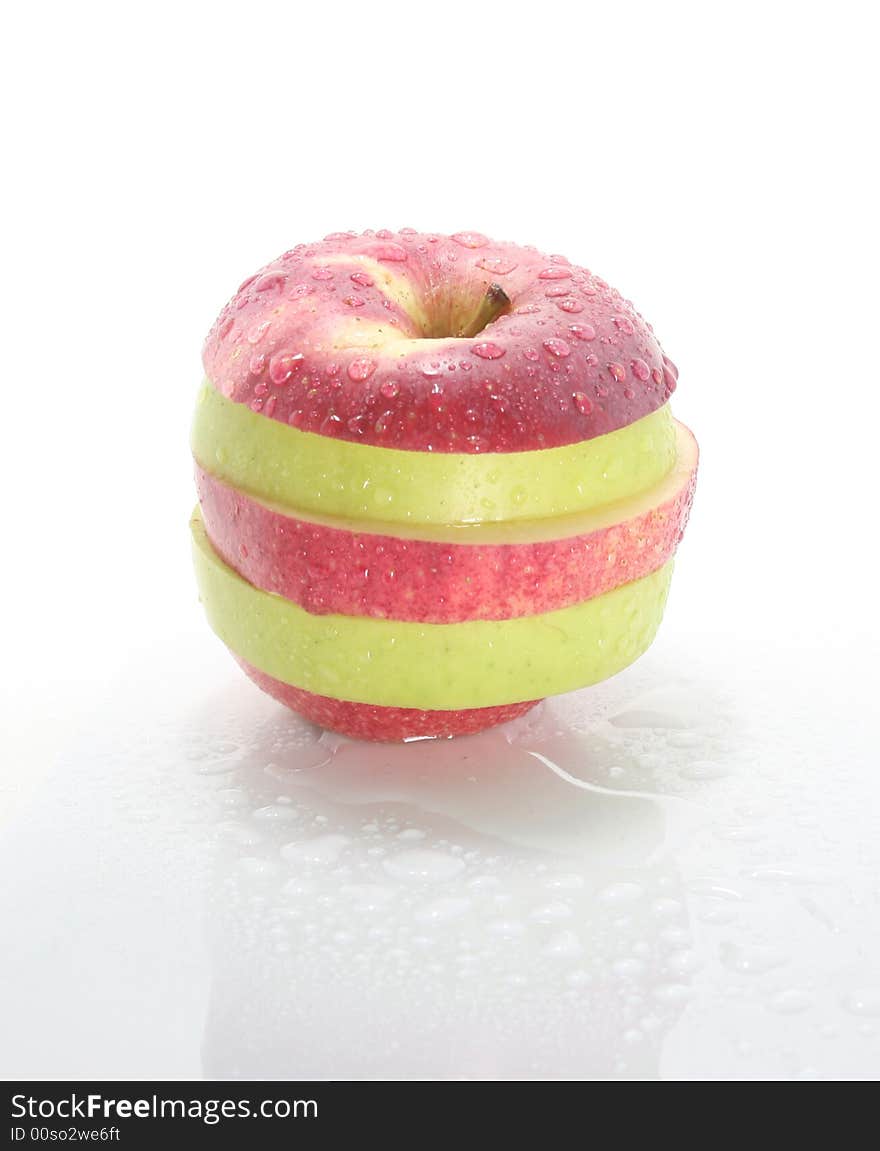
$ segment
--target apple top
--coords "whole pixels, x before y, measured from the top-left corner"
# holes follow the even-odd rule
[[[208,379],[226,396],[266,416],[318,434],[407,450],[449,452],[511,452],[563,446],[616,430],[663,406],[676,386],[677,370],[662,350],[650,326],[618,292],[588,270],[530,247],[495,242],[473,231],[448,236],[404,230],[333,233],[320,242],[296,246],[246,280],[220,314],[205,343],[203,359]]]

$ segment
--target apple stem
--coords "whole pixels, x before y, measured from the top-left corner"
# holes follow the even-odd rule
[[[492,283],[484,295],[477,310],[469,322],[456,333],[459,337],[470,338],[481,332],[500,315],[507,311],[511,305],[511,301],[501,286],[496,283]]]

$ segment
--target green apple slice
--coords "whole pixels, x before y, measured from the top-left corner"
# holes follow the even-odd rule
[[[546,519],[447,524],[409,522],[394,525],[392,536],[401,539],[481,546],[530,544],[579,537],[639,518],[680,497],[686,486],[694,483],[699,453],[695,438],[688,428],[677,420],[673,420],[676,449],[674,465],[655,486],[597,508]],[[301,522],[361,534],[388,535],[390,525],[377,519],[329,516],[298,511],[292,516],[289,508],[264,500],[257,500],[263,507]]]
[[[252,411],[244,404],[231,402],[207,381],[200,391],[192,434],[192,450],[201,467],[226,483],[288,511],[396,523],[456,525],[543,519],[602,507],[653,487],[673,468],[676,458],[676,432],[668,404],[624,428],[595,438],[558,448],[522,452],[477,454],[415,452],[360,444],[302,431]]]
[[[633,662],[651,643],[661,620],[672,571],[672,561],[648,576],[571,607],[543,614],[500,621],[428,624],[335,615],[314,615],[282,597],[256,589],[223,563],[212,548],[197,510],[191,521],[197,579],[209,622],[222,641],[239,657],[272,677],[317,694],[374,705],[440,710],[503,705],[561,693],[604,680]]]

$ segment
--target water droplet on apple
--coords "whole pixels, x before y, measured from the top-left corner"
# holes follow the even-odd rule
[[[565,283],[556,283],[547,288],[545,292],[545,298],[554,298],[567,296],[571,290],[569,285]]]
[[[218,330],[218,335],[220,339],[224,339],[231,331],[234,325],[233,317],[228,316],[220,323]]]
[[[395,502],[395,494],[387,488],[373,488],[373,503],[380,508],[388,508],[388,505]],[[393,580],[393,571],[390,576]]]
[[[593,341],[596,337],[596,330],[591,324],[570,324],[567,330],[577,339],[584,341]]]
[[[366,301],[362,296],[350,295],[343,298],[343,303],[353,308],[361,307],[365,305]]]
[[[374,279],[364,272],[355,272],[351,274],[350,279],[357,285],[364,288],[370,287],[374,285]]]
[[[376,245],[370,250],[370,254],[378,260],[393,262],[403,262],[407,260],[408,256],[406,249],[397,243],[385,243]]]
[[[476,262],[475,266],[483,269],[489,272],[493,275],[506,275],[516,269],[517,263],[504,257],[494,256],[482,256]]]
[[[287,351],[281,351],[272,356],[269,365],[269,376],[272,382],[277,385],[282,384],[288,380],[297,366],[304,360],[303,353],[294,353]]]
[[[587,415],[592,411],[592,402],[584,392],[578,391],[572,395],[573,402],[575,407],[580,414]]]
[[[279,271],[275,271],[262,275],[256,282],[253,289],[257,292],[263,292],[275,289],[279,289],[284,286],[286,279],[285,274]]]
[[[613,321],[617,329],[625,334],[633,334],[635,329],[631,320],[625,316],[615,316]]]
[[[496,343],[489,341],[484,341],[474,345],[471,349],[472,354],[484,359],[491,360],[498,359],[505,355],[506,349]]]
[[[359,357],[350,363],[347,370],[350,380],[361,382],[367,380],[374,372],[377,366],[376,361],[366,357]]]
[[[334,279],[334,273],[332,269],[325,266],[314,268],[311,274],[313,279],[320,281],[328,281]]]
[[[545,280],[555,280],[570,279],[573,274],[572,269],[566,266],[557,264],[543,269],[538,274],[538,278]]]
[[[651,373],[648,365],[643,359],[637,358],[631,361],[631,369],[634,376],[639,380],[643,382],[647,381],[650,377]]]
[[[382,396],[387,399],[395,399],[399,394],[400,389],[397,382],[393,380],[387,380],[380,385],[379,391]]]
[[[568,297],[558,301],[557,306],[563,311],[570,314],[575,314],[583,311],[583,304],[575,298]]]
[[[488,242],[487,237],[480,233],[467,231],[465,232],[459,232],[452,235],[452,240],[463,247],[471,249],[476,249],[485,246]]]
[[[567,342],[559,338],[554,337],[543,341],[543,346],[549,354],[557,358],[563,358],[569,356],[571,352],[571,347]]]
[[[271,321],[264,321],[251,327],[247,334],[247,341],[251,344],[256,344],[261,340],[270,326]]]
[[[261,374],[265,369],[267,357],[265,353],[259,353],[252,356],[249,365],[249,370],[250,374],[257,376]]]
[[[609,362],[607,365],[607,369],[610,375],[618,382],[622,382],[626,376],[626,370],[623,364],[616,362]]]

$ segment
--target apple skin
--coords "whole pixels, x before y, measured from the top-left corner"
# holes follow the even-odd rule
[[[245,281],[219,316],[206,341],[203,358],[207,376],[223,395],[264,415],[325,436],[415,451],[454,452],[512,452],[560,446],[593,438],[629,424],[664,405],[676,385],[677,372],[648,325],[621,294],[586,269],[528,247],[493,242],[474,231],[441,236],[404,229],[398,232],[336,233],[317,243],[298,245]],[[501,288],[511,306],[474,337],[460,337],[490,291]]]
[[[273,698],[318,726],[354,739],[391,742],[422,738],[445,738],[473,734],[517,718],[541,701],[520,702],[492,707],[452,710],[425,710],[355,703],[315,694],[281,681],[257,669],[238,656],[233,657],[258,687]]]
[[[465,543],[395,536],[374,531],[356,531],[298,518],[269,507],[197,468],[196,481],[204,524],[211,543],[222,559],[252,585],[285,597],[314,614],[331,613],[442,624],[477,619],[499,620],[552,611],[591,598],[656,570],[669,559],[682,536],[693,497],[696,477],[696,443],[683,429],[679,439],[687,457],[676,476],[660,486],[659,496],[649,493],[624,505],[634,513],[594,530],[527,542],[529,525],[510,525],[509,542]]]

